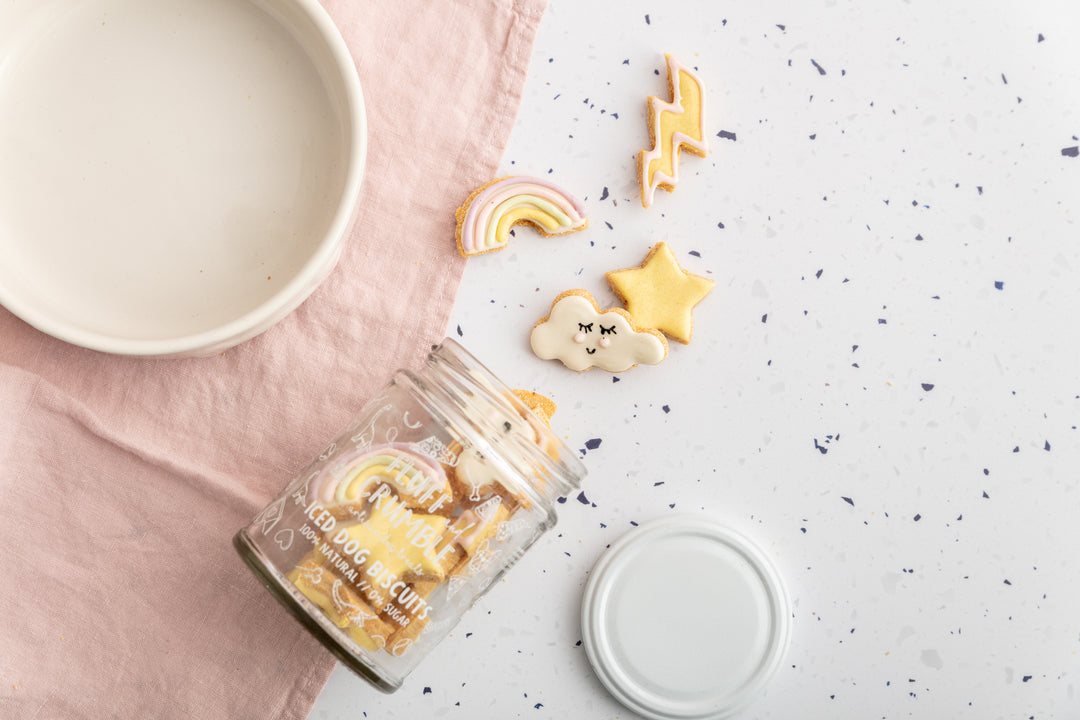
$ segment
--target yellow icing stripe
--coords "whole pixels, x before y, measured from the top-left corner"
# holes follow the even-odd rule
[[[559,225],[557,220],[549,214],[528,206],[523,206],[511,210],[500,218],[497,225],[495,235],[498,242],[503,243],[508,241],[510,228],[516,223],[522,221],[530,221],[539,225],[548,231],[554,231],[558,229]]]
[[[648,170],[648,182],[652,185],[657,170],[667,177],[674,177],[676,157],[679,149],[674,140],[674,133],[681,133],[694,140],[702,141],[701,122],[701,89],[697,80],[683,69],[678,72],[679,91],[684,111],[678,113],[666,110],[660,113],[659,132],[663,146],[661,155],[651,161]]]
[[[527,210],[535,213],[524,218],[536,221],[548,230],[554,230],[560,227],[571,227],[573,223],[569,216],[556,205],[548,200],[535,195],[518,195],[499,204],[493,211],[485,231],[485,247],[489,248],[507,244],[510,226],[522,217],[509,223],[504,224],[505,217],[512,212]],[[546,213],[547,217],[541,220]]]
[[[389,455],[380,455],[368,459],[363,463],[352,469],[336,487],[335,492],[335,502],[342,503],[353,501],[357,499],[371,478],[380,475],[391,475],[397,472],[403,472],[404,486],[409,483],[421,469],[411,466],[405,467],[400,464],[400,458]],[[390,466],[396,461],[400,470],[389,470]]]
[[[350,625],[346,628],[348,633],[355,642],[362,647],[373,652],[381,648],[381,644],[377,642],[361,628],[355,625]]]
[[[371,477],[386,474],[388,465],[385,464],[367,466],[359,469],[348,476],[345,482],[339,484],[336,498],[339,502],[352,501],[356,500]]]

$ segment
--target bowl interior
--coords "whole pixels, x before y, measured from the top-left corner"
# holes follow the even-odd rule
[[[16,4],[0,13],[0,301],[27,322],[66,340],[103,350],[141,354],[171,354],[231,342],[263,329],[301,302],[332,267],[358,188],[363,151],[353,95],[356,73],[331,25],[313,4],[291,0],[54,0]]]

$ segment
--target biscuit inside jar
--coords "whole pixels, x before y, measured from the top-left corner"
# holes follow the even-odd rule
[[[363,649],[399,656],[407,652],[437,615],[432,603],[448,603],[474,579],[488,573],[487,566],[499,559],[502,536],[511,533],[510,521],[517,511],[529,511],[527,499],[511,491],[512,484],[478,452],[453,442],[438,461],[404,443],[389,443],[342,456],[320,475],[322,486],[314,488],[305,514],[310,526],[317,529],[312,548],[288,574],[288,579],[338,627]]]

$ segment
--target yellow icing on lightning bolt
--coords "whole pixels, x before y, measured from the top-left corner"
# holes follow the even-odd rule
[[[656,187],[662,187],[671,192],[678,181],[678,164],[680,148],[684,148],[689,152],[704,157],[708,150],[704,134],[705,108],[704,85],[695,74],[672,57],[667,55],[669,85],[672,95],[672,102],[667,102],[653,95],[648,98],[649,123],[652,148],[639,152],[639,176],[641,187],[642,205],[647,208],[651,206]]]

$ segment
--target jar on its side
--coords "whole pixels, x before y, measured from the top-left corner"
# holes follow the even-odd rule
[[[525,402],[533,395],[509,389],[453,340],[448,339],[434,348],[419,372],[398,371],[388,386],[234,538],[234,545],[253,572],[286,609],[347,666],[385,692],[395,691],[420,660],[454,627],[463,613],[556,521],[555,501],[580,484],[586,469],[552,431],[545,411],[533,412]]]

